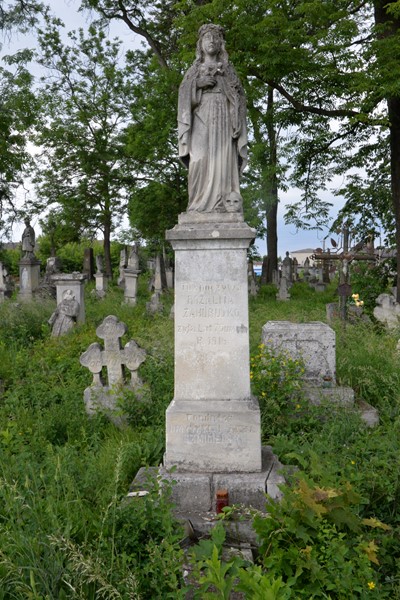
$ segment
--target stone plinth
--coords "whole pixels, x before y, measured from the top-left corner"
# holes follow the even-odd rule
[[[135,305],[137,301],[137,296],[138,276],[141,271],[139,270],[127,268],[123,270],[124,276],[125,287],[124,288],[124,299],[126,303],[130,304]]]
[[[20,286],[18,298],[23,301],[29,301],[33,299],[34,292],[38,289],[40,281],[40,262],[34,257],[30,258],[25,258],[21,260],[19,264]]]
[[[323,380],[326,376],[336,383],[336,338],[334,330],[326,324],[322,322],[296,323],[285,321],[269,321],[262,327],[262,341],[266,346],[271,347],[280,352],[286,352],[294,359],[302,359],[305,364],[305,370],[304,379],[310,383],[322,386]]]
[[[63,301],[63,295],[66,290],[71,290],[75,298],[79,304],[79,313],[77,317],[77,322],[84,323],[85,319],[84,285],[86,278],[84,274],[75,272],[71,274],[65,274],[65,273],[54,275],[50,278],[56,286],[56,296],[57,306]]]
[[[247,249],[255,234],[239,215],[223,215],[226,220],[221,223],[222,215],[209,215],[213,222],[208,222],[203,214],[193,222],[194,218],[189,212],[180,216],[180,223],[166,234],[175,252],[175,383],[174,398],[166,413],[166,451],[164,464],[168,469],[176,464],[178,471],[207,472],[256,472],[261,470],[260,420],[258,403],[250,394],[247,270]]]

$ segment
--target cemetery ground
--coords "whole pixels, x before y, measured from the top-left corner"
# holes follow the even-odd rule
[[[173,322],[169,315],[173,295],[163,295],[164,313],[149,317],[144,306],[149,299],[145,279],[141,280],[137,306],[123,305],[123,292],[111,286],[105,299],[98,300],[86,289],[86,322],[60,338],[51,338],[47,322],[55,303],[39,302],[18,304],[7,302],[0,306],[0,378],[1,382],[0,423],[0,599],[233,598],[238,597],[271,600],[309,598],[339,599],[400,598],[400,358],[395,349],[400,332],[387,332],[377,324],[358,321],[344,325],[336,322],[338,383],[354,387],[356,394],[379,410],[380,424],[369,429],[354,411],[341,407],[310,407],[302,397],[299,382],[301,364],[284,356],[272,357],[261,343],[261,328],[268,320],[325,321],[325,303],[334,301],[334,283],[322,294],[298,283],[291,288],[291,302],[276,302],[276,288],[266,285],[256,298],[250,298],[251,376],[261,406],[263,444],[270,444],[284,465],[289,465],[281,503],[268,503],[269,516],[252,513],[260,544],[253,564],[238,556],[221,559],[225,523],[239,518],[235,507],[226,508],[211,540],[205,539],[187,548],[185,531],[172,516],[167,490],[160,494],[157,480],[146,497],[129,499],[125,496],[139,467],[161,463],[164,449],[165,411],[173,396]],[[140,401],[131,393],[125,393],[120,407],[128,414],[129,426],[120,430],[99,414],[90,420],[84,410],[83,391],[91,382],[91,374],[79,364],[79,356],[96,339],[95,328],[111,313],[128,325],[126,340],[133,339],[149,354],[139,371],[145,385]],[[183,577],[190,563],[191,576]]]

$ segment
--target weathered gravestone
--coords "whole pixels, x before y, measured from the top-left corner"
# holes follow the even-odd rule
[[[276,472],[278,462],[269,449],[262,453],[259,406],[250,389],[247,260],[247,250],[256,233],[244,222],[241,196],[239,190],[239,170],[245,166],[247,141],[244,92],[231,64],[227,62],[221,26],[207,24],[200,27],[199,34],[200,57],[186,74],[180,87],[178,112],[179,152],[182,161],[189,169],[189,203],[187,211],[179,216],[178,225],[166,233],[175,253],[175,366],[174,397],[166,412],[166,449],[162,477],[170,477],[176,482],[173,488],[174,501],[181,512],[194,511],[206,512],[215,508],[216,490],[223,488],[228,490],[231,502],[250,504],[262,510],[265,506],[265,491],[276,497],[279,493],[276,483],[283,480]],[[197,79],[207,70],[215,74],[207,78],[206,90],[196,89],[197,107],[193,110],[193,96]],[[210,45],[204,40],[212,38],[215,51],[209,52]]]
[[[375,318],[384,324],[390,329],[396,329],[400,327],[400,304],[398,303],[393,295],[385,293],[378,295],[376,302],[377,305],[374,309],[373,313]]]
[[[289,251],[287,251],[285,257],[282,262],[282,275],[281,273],[282,278],[286,278],[287,282],[287,287],[291,287],[292,286],[293,276],[293,261],[290,257],[289,255]]]
[[[120,252],[119,270],[119,274],[118,278],[117,283],[119,287],[124,288],[125,282],[125,278],[124,271],[127,267],[128,263],[128,251],[126,247],[124,247]]]
[[[105,297],[108,286],[108,278],[104,271],[104,261],[102,255],[96,255],[95,259],[96,265],[96,272],[94,276],[95,278],[95,289],[94,291],[96,296],[101,299]]]
[[[68,290],[70,290],[75,298],[79,305],[79,312],[77,318],[78,323],[85,323],[85,310],[84,287],[86,280],[86,275],[76,272],[73,273],[69,274],[62,273],[50,276],[52,281],[56,287],[56,297],[57,305],[60,305],[64,297],[64,293]]]
[[[138,374],[138,369],[145,359],[146,351],[138,346],[134,340],[129,341],[122,349],[121,338],[127,331],[126,325],[115,316],[111,315],[106,317],[96,330],[96,334],[99,338],[104,340],[104,348],[97,342],[91,344],[86,352],[81,355],[80,360],[81,365],[86,367],[93,373],[93,381],[90,387],[86,388],[84,394],[84,400],[87,413],[91,415],[98,411],[103,412],[117,425],[124,425],[125,419],[118,412],[118,403],[119,393],[122,388],[138,390],[142,384]],[[125,376],[125,368],[129,373],[129,382]],[[106,373],[106,378],[101,377],[104,369]]]
[[[257,290],[256,274],[255,276],[253,261],[249,259],[248,266],[248,287],[249,295],[252,297],[256,297],[258,289]]]
[[[146,310],[151,314],[155,314],[163,311],[163,305],[161,301],[161,296],[163,292],[167,287],[163,257],[158,253],[155,260],[155,268],[153,284],[153,288],[154,290],[150,300],[146,305]]]
[[[125,286],[124,291],[124,298],[125,302],[132,305],[136,305],[137,299],[138,277],[141,272],[139,266],[139,247],[137,244],[133,244],[130,249],[128,258],[127,263],[127,267],[123,270]]]
[[[288,291],[288,281],[286,277],[282,275],[281,279],[280,277],[278,292],[276,295],[276,299],[280,301],[287,301],[290,299],[290,295]]]
[[[11,279],[5,266],[0,261],[0,303],[4,302],[5,298],[10,298],[12,294],[13,289],[13,285]]]
[[[300,359],[304,364],[305,372],[303,377],[304,381],[304,392],[309,401],[314,404],[319,404],[323,401],[330,401],[344,406],[353,407],[355,403],[353,388],[336,385],[336,335],[334,330],[326,324],[321,322],[295,323],[284,321],[269,321],[262,327],[262,342],[277,353],[286,353],[293,359]],[[377,411],[364,402],[361,411],[361,415],[368,424],[375,425],[378,421]]]

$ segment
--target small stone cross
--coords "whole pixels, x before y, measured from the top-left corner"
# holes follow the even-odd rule
[[[122,349],[120,338],[127,332],[126,325],[113,315],[108,315],[96,329],[96,333],[98,337],[104,340],[104,351],[99,343],[95,342],[90,345],[86,352],[81,355],[80,360],[81,365],[87,367],[93,374],[93,381],[92,385],[96,387],[103,387],[104,384],[101,378],[102,367],[106,367],[108,378],[108,387],[124,383],[124,376],[123,365],[131,372],[131,378],[130,385],[134,388],[141,384],[137,371],[146,358],[146,351],[138,346],[134,340],[129,341]]]

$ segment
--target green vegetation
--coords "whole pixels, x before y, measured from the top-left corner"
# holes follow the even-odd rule
[[[397,338],[366,322],[337,326],[338,378],[380,411],[380,426],[369,430],[355,413],[323,406],[310,408],[301,396],[298,380],[302,365],[285,356],[272,357],[260,343],[261,327],[268,320],[325,320],[325,302],[333,300],[333,288],[320,295],[298,283],[293,289],[290,303],[276,303],[272,288],[265,287],[257,298],[250,301],[252,362],[252,380],[262,408],[263,443],[271,444],[283,464],[292,465],[281,503],[268,503],[269,517],[255,515],[254,524],[261,543],[257,565],[237,557],[227,561],[221,558],[225,520],[235,518],[235,508],[229,507],[212,538],[194,547],[192,558],[185,558],[179,542],[186,536],[171,515],[168,489],[160,496],[157,481],[153,482],[151,494],[143,498],[126,499],[129,486],[140,466],[160,464],[164,446],[164,412],[173,396],[173,322],[168,316],[173,297],[166,295],[164,315],[148,317],[144,309],[148,294],[142,281],[138,305],[133,308],[122,303],[122,292],[114,287],[102,302],[87,294],[87,322],[60,339],[51,339],[46,321],[53,307],[41,304],[18,305],[6,303],[0,307],[0,377],[2,384],[0,411],[0,500],[0,598],[37,599],[88,598],[184,598],[188,584],[196,598],[228,598],[232,590],[242,591],[248,598],[273,599],[321,598],[339,599],[400,598],[399,560],[400,554],[398,505],[400,499],[399,466],[400,446],[399,358],[396,352]],[[145,401],[139,402],[132,394],[125,397],[124,404],[130,426],[120,431],[100,415],[89,420],[84,411],[83,390],[90,382],[90,374],[79,365],[79,356],[95,339],[95,328],[107,314],[115,314],[129,326],[125,341],[133,337],[149,354],[139,373],[145,382]],[[183,581],[183,561],[192,563],[191,585]]]

